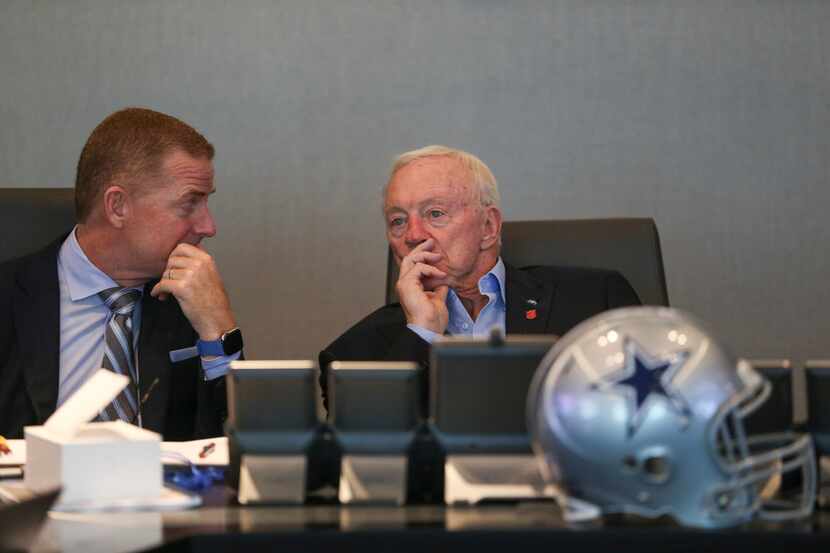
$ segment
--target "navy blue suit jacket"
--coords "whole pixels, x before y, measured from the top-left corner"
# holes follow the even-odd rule
[[[536,266],[516,268],[506,264],[506,334],[551,334],[560,336],[580,322],[594,315],[612,308],[641,304],[637,294],[625,278],[617,271],[567,267]],[[319,356],[321,372],[320,381],[325,403],[327,394],[327,366],[334,361],[415,361],[425,368],[424,374],[428,373],[429,359],[429,344],[406,326],[406,319],[400,304],[394,303],[380,308],[353,326],[323,350]],[[526,312],[535,308],[535,318],[527,318]]]
[[[0,264],[0,434],[10,438],[22,438],[23,426],[41,424],[56,410],[59,379],[60,316],[57,259],[64,236],[39,252]],[[163,434],[164,440],[184,440],[221,435],[227,408],[224,377],[205,382],[199,357],[172,363],[169,357],[169,351],[194,346],[197,335],[174,299],[161,302],[149,294],[155,282],[146,284],[142,300],[142,316],[139,340],[139,361],[141,397],[149,393],[142,407],[143,427]]]

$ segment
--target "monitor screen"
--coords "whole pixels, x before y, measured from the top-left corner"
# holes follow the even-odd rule
[[[298,431],[312,429],[317,425],[316,392],[315,382],[316,366],[313,361],[303,360],[290,361],[281,360],[277,361],[233,361],[227,379],[229,425],[238,432],[251,432]]]
[[[526,403],[530,382],[543,357],[553,345],[556,338],[552,336],[509,336],[503,340],[490,341],[455,338],[444,339],[434,344],[431,351],[430,378],[430,421],[436,436],[448,453],[501,452],[530,452],[530,443],[526,426]]]
[[[330,399],[330,420],[339,432],[392,432],[413,430],[421,417],[418,402],[420,387],[418,375],[420,368],[416,363],[406,362],[332,362],[328,375]]]

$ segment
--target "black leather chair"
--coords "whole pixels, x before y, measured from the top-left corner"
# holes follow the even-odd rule
[[[644,304],[668,306],[669,302],[658,232],[654,220],[650,218],[605,218],[595,219],[504,222],[502,229],[502,256],[506,262],[518,267],[537,265],[577,266],[616,270],[628,279]],[[398,268],[390,250],[387,262],[387,281],[386,298],[388,304],[397,300],[395,285],[398,274]]]
[[[821,360],[810,360],[805,363],[805,373],[808,417],[807,424],[808,429],[812,435],[817,453],[821,456],[830,456],[830,410],[827,403],[830,402],[830,358]]]
[[[747,360],[755,369],[768,379],[771,385],[771,395],[764,404],[746,420],[746,430],[750,435],[792,431],[794,427],[794,386],[793,369],[789,360],[783,359],[771,359],[767,360]]]
[[[0,234],[4,237],[0,242],[0,263],[38,250],[57,238],[61,233],[70,231],[75,224],[74,201],[74,188],[0,188]]]

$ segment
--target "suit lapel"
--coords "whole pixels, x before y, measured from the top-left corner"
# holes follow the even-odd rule
[[[62,238],[28,260],[21,269],[14,293],[13,308],[16,326],[19,330],[20,347],[25,386],[33,405],[37,421],[42,424],[56,409],[59,382],[60,308],[57,263],[57,255],[64,238]]]
[[[141,409],[143,426],[159,432],[163,432],[170,385],[169,365],[170,366],[169,352],[172,339],[170,325],[172,317],[164,315],[164,304],[149,295],[156,281],[152,281],[144,287],[141,303],[142,306],[138,356],[139,364],[139,375],[140,401],[144,401]],[[175,298],[169,297],[167,302],[175,302]]]
[[[525,272],[506,264],[506,330],[507,334],[545,334],[550,333],[549,323],[553,306],[554,284],[549,282],[541,282],[535,279]]]

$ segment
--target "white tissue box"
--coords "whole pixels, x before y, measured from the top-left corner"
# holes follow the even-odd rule
[[[160,461],[160,434],[119,421],[82,424],[72,437],[43,426],[29,426],[24,428],[27,453],[24,484],[31,490],[40,492],[62,486],[61,503],[133,498],[138,499],[159,497],[162,490],[162,469]]]

